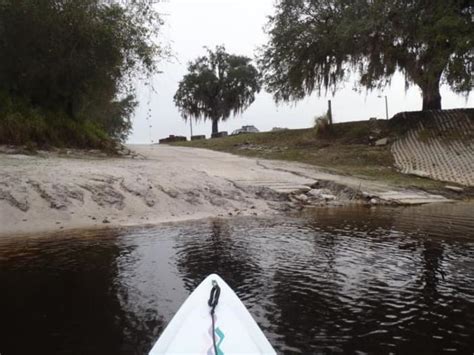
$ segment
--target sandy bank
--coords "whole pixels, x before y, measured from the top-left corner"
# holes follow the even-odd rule
[[[133,158],[64,157],[50,154],[45,156],[30,156],[15,154],[0,154],[0,235],[5,235],[104,226],[121,226],[165,222],[210,217],[244,215],[267,215],[289,210],[310,204],[340,204],[359,199],[375,203],[422,203],[447,201],[442,197],[417,191],[397,190],[384,184],[326,173],[314,167],[301,164],[252,159],[207,150],[166,146],[144,146],[130,146],[140,156]]]

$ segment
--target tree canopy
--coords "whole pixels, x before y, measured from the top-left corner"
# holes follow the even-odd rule
[[[207,56],[203,56],[190,63],[188,67],[188,72],[181,81],[174,97],[174,102],[179,109],[184,119],[211,120],[213,124],[212,134],[218,133],[218,122],[228,119],[232,115],[243,112],[254,102],[256,93],[261,89],[259,72],[251,63],[251,59],[244,56],[240,56],[227,53],[223,46],[217,46],[214,51],[207,49]]]
[[[35,108],[64,113],[73,121],[89,120],[115,138],[124,140],[131,128],[130,117],[135,106],[132,78],[136,73],[152,73],[155,68],[155,59],[160,52],[153,40],[161,23],[159,17],[152,7],[153,0],[133,0],[124,5],[119,1],[91,0],[0,0],[0,91],[12,98],[18,98]]]
[[[276,6],[276,12],[269,20],[267,27],[270,42],[261,49],[259,63],[267,89],[273,94],[276,101],[298,100],[315,91],[320,95],[322,90],[335,92],[351,73],[357,73],[360,85],[369,89],[380,88],[386,85],[397,70],[404,74],[407,87],[413,83],[422,90],[424,110],[441,108],[440,83],[447,83],[456,93],[469,93],[473,86],[474,52],[474,6],[471,0],[279,0]]]

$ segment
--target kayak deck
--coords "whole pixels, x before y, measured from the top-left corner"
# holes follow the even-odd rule
[[[218,355],[235,354],[277,354],[257,324],[243,304],[231,288],[217,274],[212,274],[205,279],[194,291],[183,304],[166,328],[150,352],[149,355],[166,354],[206,354],[211,355],[215,353],[213,343],[211,309],[207,303],[213,286],[213,280],[220,288],[220,296],[215,309],[215,336]]]

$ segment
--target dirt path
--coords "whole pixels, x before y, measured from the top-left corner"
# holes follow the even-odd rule
[[[386,185],[370,181],[330,174],[308,165],[245,158],[209,150],[164,146],[130,146],[142,159],[121,158],[63,157],[47,154],[43,156],[29,156],[14,154],[0,154],[0,235],[7,235],[78,228],[146,224],[221,216],[250,215],[266,215],[290,209],[300,204],[317,203],[343,203],[357,195],[371,200],[419,203],[447,201],[442,197],[415,191],[397,191]]]

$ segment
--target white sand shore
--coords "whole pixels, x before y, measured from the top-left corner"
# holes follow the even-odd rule
[[[313,167],[301,164],[251,159],[207,150],[164,146],[130,146],[144,159],[119,158],[63,157],[50,154],[43,156],[29,156],[14,154],[0,154],[0,236],[68,229],[148,224],[210,217],[244,215],[269,215],[288,208],[288,193],[295,193],[306,189],[317,180],[332,181],[387,201],[414,203],[445,201],[441,196],[431,195],[416,191],[399,191],[383,184],[326,173]]]

